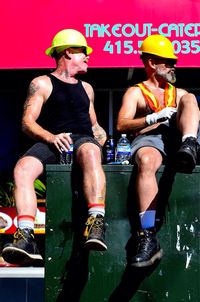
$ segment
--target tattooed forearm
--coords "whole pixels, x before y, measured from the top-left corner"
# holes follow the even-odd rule
[[[99,125],[96,123],[92,128],[95,139],[101,144],[105,144],[104,143],[106,139],[106,133],[104,129]]]

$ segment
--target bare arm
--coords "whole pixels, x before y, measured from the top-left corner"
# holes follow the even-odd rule
[[[107,136],[105,130],[96,122],[93,126],[92,128],[95,139],[99,142],[102,147],[104,145],[107,138]]]
[[[45,81],[42,77],[40,78],[35,78],[30,84],[26,101],[25,101],[23,114],[22,121],[22,129],[25,133],[31,137],[36,140],[40,140],[48,142],[52,142],[51,141],[54,135],[44,129],[36,122],[38,117],[39,117],[43,105],[45,101],[45,89],[43,86],[45,85]]]
[[[98,123],[94,107],[94,93],[93,89],[91,85],[85,82],[83,82],[83,85],[87,93],[90,100],[90,105],[89,112],[92,125],[92,128],[95,139],[99,142],[101,146],[103,146],[107,138],[106,132],[105,131]]]
[[[146,121],[145,116],[136,118],[135,117],[139,110],[140,111],[145,110],[145,103],[142,96],[139,88],[135,87],[130,87],[126,92],[123,97],[122,101],[122,105],[118,115],[117,124],[117,130],[121,132],[128,132],[133,133],[142,129],[146,127]]]
[[[50,94],[52,89],[51,82],[47,76],[41,76],[33,79],[29,86],[27,98],[25,102],[22,120],[22,130],[29,136],[34,139],[38,141],[43,141],[52,144],[54,144],[59,151],[62,148],[66,150],[69,148],[70,140],[69,135],[63,133],[56,135],[48,131],[40,126],[37,122],[37,120],[41,112],[43,106]]]

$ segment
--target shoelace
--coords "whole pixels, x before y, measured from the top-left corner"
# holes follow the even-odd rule
[[[88,237],[89,233],[89,230],[90,228],[93,224],[95,220],[95,217],[91,216],[87,219],[86,225],[85,223],[86,227],[86,228],[84,232],[84,236],[87,237]]]
[[[91,227],[92,229],[92,235],[97,236],[101,236],[102,230],[101,226],[103,225],[103,219],[101,218],[97,218],[93,216],[90,216],[87,221],[86,224],[86,229],[84,233],[84,234],[87,238],[90,232]]]
[[[19,229],[14,233],[14,242],[15,244],[18,240],[22,239],[26,241],[27,241],[27,238],[25,236],[23,231]],[[31,233],[30,235],[34,240],[34,237]]]
[[[148,249],[148,246],[150,239],[148,236],[143,236],[140,240],[138,247],[138,252],[145,251],[149,250]]]
[[[87,219],[86,226],[92,225],[96,219],[96,217],[92,216],[91,216]]]
[[[23,232],[21,230],[17,230],[14,234],[14,243],[18,242],[16,241],[20,239],[26,240],[26,239]]]

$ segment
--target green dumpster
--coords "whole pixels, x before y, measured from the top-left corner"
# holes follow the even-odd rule
[[[145,268],[130,268],[127,264],[127,260],[134,246],[132,241],[131,232],[137,224],[137,217],[135,207],[134,189],[130,185],[130,179],[134,179],[134,167],[130,165],[126,166],[114,165],[105,165],[104,170],[106,174],[107,184],[106,207],[106,220],[107,224],[106,239],[108,250],[104,252],[84,251],[82,234],[87,213],[87,208],[81,190],[81,172],[76,170],[71,171],[71,167],[63,165],[47,165],[46,169],[47,183],[47,196],[46,237],[45,242],[46,246],[45,259],[45,302],[63,301],[70,302],[102,302],[107,301],[162,302],[166,301],[173,302],[186,301],[199,302],[200,292],[200,169],[198,165],[193,174],[175,174],[166,171],[166,179],[161,179],[166,167],[161,167],[158,173],[158,180],[160,180],[162,194],[160,195],[158,217],[159,237],[164,253],[162,260],[151,267]]]

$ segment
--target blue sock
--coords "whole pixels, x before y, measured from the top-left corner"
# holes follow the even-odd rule
[[[142,230],[143,229],[151,228],[155,226],[155,217],[156,211],[154,210],[149,210],[139,213]]]

